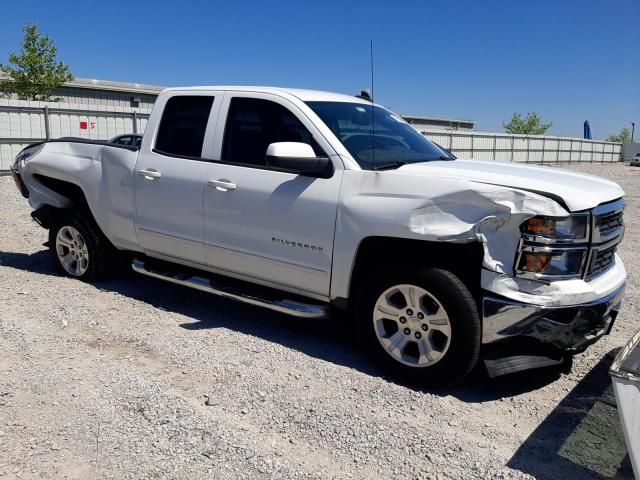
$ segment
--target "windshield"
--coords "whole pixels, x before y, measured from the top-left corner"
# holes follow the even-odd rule
[[[453,159],[397,115],[381,107],[358,103],[336,102],[307,102],[310,108],[323,120],[363,169],[371,170],[397,167],[405,164],[439,160],[449,160]]]

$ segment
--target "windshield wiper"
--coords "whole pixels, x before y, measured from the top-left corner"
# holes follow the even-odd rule
[[[377,171],[381,170],[385,170],[396,169],[407,164],[407,162],[401,161],[394,161],[396,162],[381,164],[383,165],[376,165],[371,169]],[[421,163],[439,160],[453,160],[452,158],[445,155],[441,155],[437,158],[417,160],[413,160],[409,163]]]
[[[397,161],[395,162],[381,165],[375,166],[371,169],[376,171],[380,170],[384,170],[395,169],[400,167],[407,164],[406,163],[406,162],[401,161]]]

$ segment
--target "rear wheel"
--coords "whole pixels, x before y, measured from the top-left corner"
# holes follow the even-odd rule
[[[452,384],[464,377],[476,364],[480,349],[480,321],[476,304],[469,290],[461,280],[450,271],[432,268],[424,271],[408,274],[400,272],[365,281],[358,296],[356,309],[359,337],[368,351],[379,364],[393,375],[407,381],[432,386]]]
[[[49,244],[50,254],[57,271],[64,275],[88,282],[92,282],[102,280],[109,274],[114,254],[114,249],[90,216],[78,210],[66,210],[56,218],[49,231]]]

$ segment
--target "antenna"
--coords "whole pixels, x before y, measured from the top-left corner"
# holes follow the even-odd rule
[[[373,103],[374,99],[374,69],[373,48],[373,41],[374,40],[370,39],[370,56],[371,78],[371,100]]]
[[[370,39],[370,58],[371,80],[371,143],[371,149],[373,169],[375,170],[375,152],[374,131],[375,127],[374,106],[374,71],[373,48],[373,41],[374,40]]]

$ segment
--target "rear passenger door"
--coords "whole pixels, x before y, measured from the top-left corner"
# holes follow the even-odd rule
[[[295,103],[276,95],[261,93],[227,92],[221,111],[213,152],[215,160],[207,166],[205,178],[205,256],[209,266],[224,273],[230,274],[287,290],[324,297],[329,295],[331,264],[337,205],[343,169],[330,146]],[[331,178],[318,178],[269,169],[266,165],[266,152],[268,145],[276,142],[301,142],[311,145],[317,156],[331,156],[333,163]]]
[[[150,119],[150,125],[158,125],[153,136],[144,136],[134,175],[136,202],[136,230],[139,243],[150,256],[201,264],[205,261],[203,248],[204,234],[203,192],[206,163],[203,147],[207,138],[212,141],[217,113],[222,95],[209,92],[187,91],[176,93],[160,102],[152,114],[160,117]]]

